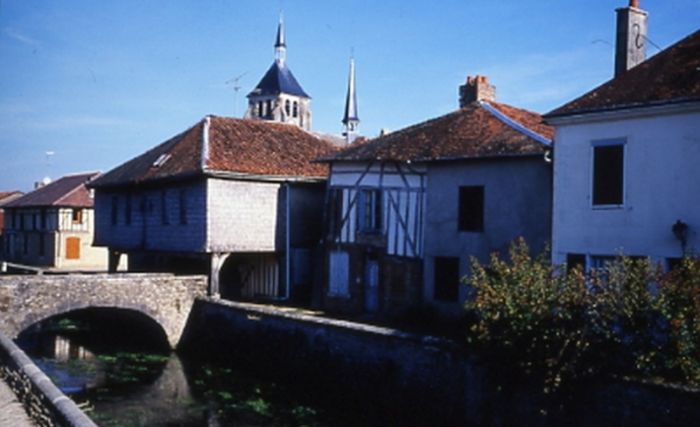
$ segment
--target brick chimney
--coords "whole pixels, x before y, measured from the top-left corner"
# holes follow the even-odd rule
[[[616,9],[617,17],[616,43],[615,58],[615,78],[646,59],[646,47],[647,23],[648,13],[640,8],[638,0],[630,0],[628,7]]]
[[[495,101],[496,87],[490,84],[486,76],[475,75],[477,76],[468,76],[465,84],[459,87],[459,94],[460,98],[459,100],[460,108],[463,108],[475,101],[483,100],[488,101]]]

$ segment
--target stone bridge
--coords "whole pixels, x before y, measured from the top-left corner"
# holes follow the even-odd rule
[[[30,275],[0,276],[0,329],[9,337],[14,339],[24,330],[36,323],[54,316],[77,310],[91,308],[111,308],[136,311],[148,317],[160,325],[172,348],[177,347],[195,298],[206,294],[207,284],[207,276],[177,276],[169,274],[147,274],[129,273],[127,274],[81,274],[28,276]]]

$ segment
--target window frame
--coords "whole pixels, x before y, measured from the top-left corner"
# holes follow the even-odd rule
[[[591,208],[595,210],[618,209],[624,208],[627,194],[626,187],[627,153],[627,138],[615,138],[596,140],[591,141],[590,161],[589,198]],[[613,146],[621,146],[622,150],[622,162],[620,203],[595,203],[596,195],[595,191],[596,173],[596,149],[603,147],[611,147]]]
[[[357,219],[358,231],[365,234],[377,234],[382,232],[383,228],[383,199],[382,190],[375,188],[364,188],[359,190],[358,197]]]

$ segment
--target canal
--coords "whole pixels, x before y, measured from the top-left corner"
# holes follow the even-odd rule
[[[161,337],[141,325],[130,325],[128,319],[97,318],[76,315],[51,320],[36,326],[19,337],[18,344],[55,383],[59,388],[74,399],[102,427],[130,426],[167,427],[231,426],[283,426],[378,425],[382,423],[381,416],[373,419],[371,413],[360,410],[341,395],[325,390],[307,389],[303,380],[287,384],[281,383],[258,367],[248,367],[222,356],[215,360],[192,351],[180,354],[168,350]]]

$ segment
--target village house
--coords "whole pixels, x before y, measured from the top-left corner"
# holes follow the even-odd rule
[[[700,131],[700,30],[645,61],[645,39],[633,37],[631,30],[646,33],[646,13],[632,0],[629,7],[618,9],[618,46],[614,78],[580,97],[548,113],[544,118],[555,127],[554,188],[552,257],[554,263],[598,267],[619,254],[647,257],[667,268],[672,266],[684,255],[696,254],[700,247]]]
[[[5,191],[0,193],[0,259],[2,259],[5,252],[5,248],[6,246],[3,234],[4,226],[4,211],[3,206],[13,200],[23,195],[23,193],[19,191]]]
[[[231,299],[289,299],[295,291],[297,297],[310,294],[312,251],[320,239],[324,184],[328,173],[325,166],[310,161],[333,150],[329,143],[296,126],[264,121],[207,116],[189,129],[139,156],[108,172],[90,184],[96,191],[97,216],[95,245],[109,247],[112,268],[122,254],[128,254],[130,271],[162,271],[204,273],[210,275],[210,293]]]
[[[100,175],[97,171],[63,176],[58,180],[46,184],[4,205],[5,215],[4,221],[5,249],[5,260],[21,264],[44,267],[50,270],[78,270],[103,271],[107,269],[107,250],[92,246],[94,227],[94,201],[91,193],[85,185]]]
[[[522,235],[536,251],[542,250],[550,236],[551,200],[551,165],[548,159],[552,129],[542,123],[538,114],[495,102],[495,89],[484,76],[470,77],[460,89],[460,108],[452,113],[367,141],[359,141],[342,151],[324,159],[331,167],[328,187],[326,248],[328,285],[324,297],[324,306],[329,309],[369,313],[382,312],[390,314],[420,304],[431,304],[445,313],[461,312],[461,306],[467,295],[467,287],[459,280],[470,271],[470,256],[485,262],[492,251],[505,252],[512,241]]]

